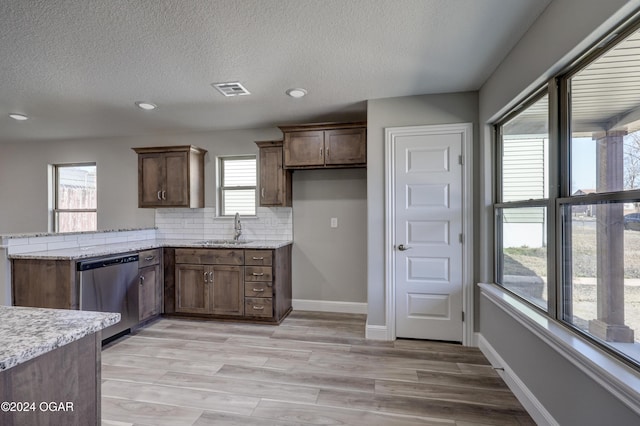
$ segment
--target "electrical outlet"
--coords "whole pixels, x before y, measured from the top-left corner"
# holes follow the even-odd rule
[[[332,218],[331,219],[330,224],[331,228],[337,228],[338,226],[338,218],[334,217]]]

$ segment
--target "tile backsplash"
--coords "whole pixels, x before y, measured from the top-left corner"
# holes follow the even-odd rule
[[[51,233],[31,234],[13,234],[10,236],[0,237],[0,247],[7,249],[7,254],[17,254],[41,251],[61,249],[67,249],[88,246],[123,243],[136,241],[151,240],[156,238],[156,229],[149,228],[147,229],[139,229],[117,230],[55,234]]]
[[[156,209],[155,218],[155,223],[157,231],[157,238],[176,239],[233,239],[234,231],[233,217],[216,217],[215,208],[189,209],[175,208],[177,209]],[[268,208],[264,207],[258,207],[256,216],[241,217],[242,233],[241,239],[250,240],[293,240],[293,216],[291,207]]]

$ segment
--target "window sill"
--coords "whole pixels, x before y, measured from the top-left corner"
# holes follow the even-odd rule
[[[480,283],[481,294],[512,317],[593,380],[603,387],[636,413],[640,414],[640,373],[579,336],[568,329],[502,290],[498,285]]]

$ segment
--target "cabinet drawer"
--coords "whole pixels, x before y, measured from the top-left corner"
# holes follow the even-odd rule
[[[271,298],[273,295],[271,282],[245,282],[245,293],[244,293],[246,297],[253,297],[264,298],[266,297]]]
[[[245,298],[245,316],[264,317],[273,317],[272,306],[272,298]]]
[[[245,250],[245,265],[272,265],[272,259],[273,255],[271,250]]]
[[[244,265],[244,250],[224,249],[175,249],[175,264],[209,264],[214,265],[218,264],[225,265]]]
[[[272,268],[269,266],[245,266],[245,282],[260,281],[272,282]]]
[[[160,263],[161,252],[160,249],[153,249],[149,250],[139,251],[139,268],[141,269],[145,267],[150,266],[156,265]]]

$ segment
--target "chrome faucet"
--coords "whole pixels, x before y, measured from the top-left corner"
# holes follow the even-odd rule
[[[236,212],[234,219],[234,231],[235,229],[234,237],[234,241],[238,241],[242,233],[242,228],[240,220],[240,216],[238,212]]]

